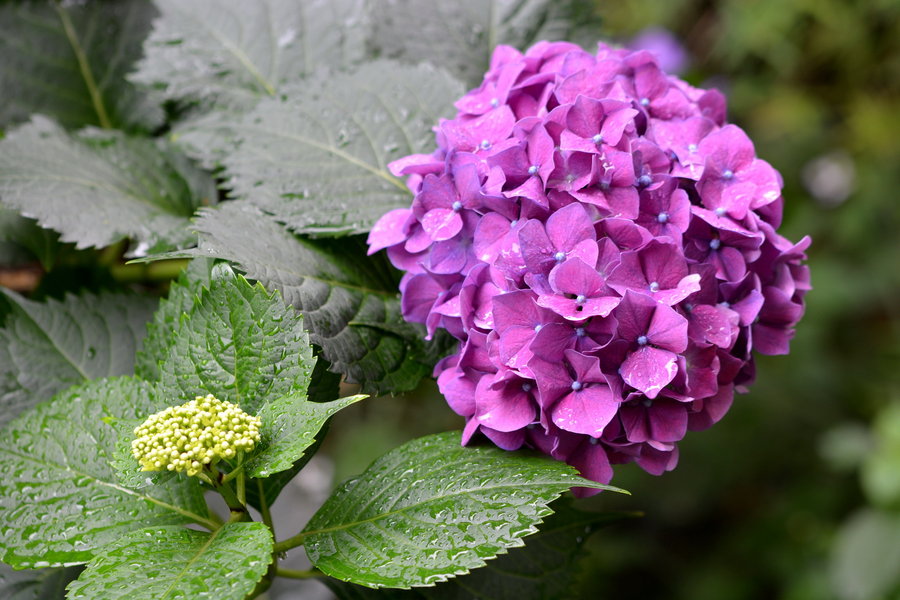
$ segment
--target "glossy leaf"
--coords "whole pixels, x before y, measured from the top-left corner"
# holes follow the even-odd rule
[[[389,61],[369,62],[352,73],[324,77],[313,85],[303,84],[291,87],[276,99],[263,101],[236,126],[237,146],[223,162],[234,196],[257,205],[296,232],[323,234],[365,233],[383,213],[395,208],[407,206],[412,198],[404,182],[389,173],[387,163],[407,155],[432,151],[435,145],[433,129],[441,116],[453,116],[452,101],[464,91],[460,83],[444,72],[427,65],[408,66]]]
[[[48,115],[70,129],[88,125],[150,130],[161,124],[164,116],[157,99],[127,82],[125,77],[141,54],[142,45],[156,11],[152,3],[145,0],[117,0],[113,2],[7,2],[0,5],[0,86],[4,100],[0,105],[0,128],[25,121],[34,113]]]
[[[7,600],[65,600],[66,590],[68,583],[75,579],[81,571],[80,567],[57,568],[53,569],[15,570],[4,564],[0,563],[0,598]]]
[[[470,85],[478,85],[489,66],[490,57],[494,47],[499,44],[510,45],[521,50],[542,39],[551,40],[571,39],[573,13],[590,11],[591,3],[583,0],[466,0],[450,3],[436,3],[425,0],[397,0],[389,3],[374,1],[370,2],[373,32],[370,41],[370,50],[380,56],[400,59],[415,63],[426,61],[447,68]]]
[[[69,585],[67,600],[92,600],[100,598],[107,600],[172,600],[182,598],[214,598],[218,600],[244,600],[265,573],[272,558],[272,533],[263,523],[228,523],[212,533],[189,530],[181,527],[154,527],[133,532],[105,549],[92,560],[78,579]]]
[[[431,347],[423,342],[424,330],[402,321],[396,285],[390,274],[380,275],[377,260],[365,260],[363,249],[356,250],[351,239],[332,243],[313,241],[296,237],[269,215],[245,203],[229,202],[214,210],[203,211],[195,224],[200,236],[200,248],[168,254],[153,258],[206,256],[234,261],[249,277],[281,292],[286,301],[302,312],[312,342],[321,347],[323,357],[330,362],[332,370],[344,374],[349,382],[361,383],[364,394],[397,393],[413,389],[421,378],[430,374],[433,365]],[[388,324],[395,328],[392,333],[373,327],[372,323]]]
[[[217,193],[212,179],[167,145],[146,139],[128,137],[118,132],[108,132],[90,129],[75,135],[68,134],[56,123],[43,117],[34,117],[32,121],[11,132],[0,143],[0,197],[5,205],[36,219],[41,226],[58,231],[65,242],[74,242],[77,248],[104,247],[127,237],[135,241],[130,253],[137,256],[188,245],[194,240],[187,230],[188,220],[198,206],[215,202]]]
[[[290,469],[294,463],[303,457],[307,448],[313,444],[319,431],[330,417],[342,409],[367,397],[363,395],[351,396],[325,403],[312,402],[306,399],[306,393],[290,395],[268,401],[260,410],[258,414],[263,424],[260,431],[262,438],[253,456],[246,465],[246,472],[252,477],[267,477],[272,474]]]
[[[160,389],[171,405],[180,404],[200,395],[212,394],[220,399],[236,403],[249,414],[256,414],[268,400],[306,391],[315,362],[301,315],[287,306],[276,293],[269,294],[260,284],[253,285],[241,276],[235,276],[226,265],[222,275],[212,280],[209,289],[203,289],[188,312],[181,317],[180,326],[170,338],[168,351],[160,365]]]
[[[103,422],[104,418],[130,419],[144,416],[159,409],[159,403],[146,383],[130,378],[100,379],[62,392],[51,401],[37,406],[7,425],[2,432],[5,442],[0,448],[0,545],[3,561],[17,568],[37,568],[86,562],[101,548],[133,530],[145,527],[193,522],[206,523],[206,509],[199,485],[183,477],[139,492],[121,486],[108,459],[115,449],[118,437],[115,430]]]
[[[71,295],[60,301],[50,299],[45,303],[32,302],[10,291],[1,291],[14,307],[0,334],[0,427],[24,410],[68,387],[95,378],[133,373],[135,351],[145,333],[145,325],[150,320],[154,304],[150,298],[114,293]]]
[[[395,587],[428,586],[485,565],[487,560],[523,544],[522,538],[537,531],[536,525],[552,512],[549,503],[572,486],[615,489],[580,478],[573,467],[542,457],[485,447],[461,448],[457,431],[415,439],[376,460],[360,477],[346,482],[327,500],[304,529],[304,544],[312,564],[330,576],[370,587]]]

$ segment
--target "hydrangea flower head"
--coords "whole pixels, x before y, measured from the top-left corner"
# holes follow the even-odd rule
[[[167,408],[151,416],[133,431],[136,439],[132,442],[132,454],[142,467],[142,471],[168,471],[185,472],[189,476],[196,476],[207,466],[224,459],[232,459],[239,454],[251,451],[260,440],[261,419],[247,414],[236,405],[208,395],[200,396],[180,406]]]
[[[432,154],[407,156],[389,165],[393,175],[404,176],[415,197],[411,207],[390,211],[376,223],[369,236],[370,253],[385,249],[394,265],[406,272],[400,285],[405,319],[425,324],[430,337],[440,327],[459,339],[459,351],[438,363],[434,375],[451,408],[466,419],[463,444],[481,434],[506,450],[530,446],[575,466],[587,477],[607,484],[614,463],[634,462],[654,475],[675,468],[679,442],[688,431],[708,428],[726,414],[736,391],[745,391],[755,376],[753,353],[785,354],[811,285],[804,261],[809,238],[794,244],[777,233],[783,206],[781,175],[756,155],[752,142],[739,127],[726,123],[724,98],[718,91],[697,89],[663,72],[654,53],[599,46],[595,54],[569,43],[540,42],[524,52],[498,45],[482,84],[456,102],[457,116],[435,127],[437,149]]]

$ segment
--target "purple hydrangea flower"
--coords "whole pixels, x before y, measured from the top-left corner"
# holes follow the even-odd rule
[[[804,260],[809,238],[795,244],[776,233],[782,215],[781,176],[757,156],[751,141],[741,129],[725,122],[725,103],[721,93],[697,89],[666,73],[653,53],[600,46],[595,54],[571,44],[540,42],[523,53],[506,46],[497,46],[483,84],[456,102],[457,117],[438,124],[434,154],[406,156],[388,166],[395,176],[404,176],[415,197],[411,207],[390,211],[377,222],[369,236],[370,253],[385,249],[394,265],[406,272],[400,285],[404,318],[425,324],[430,336],[440,327],[459,339],[459,350],[436,365],[438,385],[453,410],[466,419],[462,443],[482,435],[505,450],[529,446],[576,467],[588,478],[608,483],[615,464],[634,462],[650,473],[659,474],[676,467],[679,442],[688,431],[707,428],[725,416],[736,391],[744,392],[755,376],[754,353],[786,354],[810,284]]]

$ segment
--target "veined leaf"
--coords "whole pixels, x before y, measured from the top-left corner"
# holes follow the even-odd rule
[[[464,0],[451,3],[436,3],[425,0],[398,0],[391,2],[369,1],[373,32],[369,41],[370,51],[380,56],[399,59],[415,63],[427,61],[446,68],[470,85],[478,85],[489,66],[490,55],[497,44],[511,45],[521,50],[542,39],[550,40],[571,39],[572,24],[585,19],[572,19],[572,13],[589,11],[592,3],[586,0]]]
[[[265,573],[272,558],[272,535],[267,526],[261,523],[228,523],[211,533],[190,530],[180,527],[154,527],[133,532],[106,548],[93,559],[78,579],[69,585],[67,599],[72,600],[119,600],[167,600],[208,597],[218,600],[243,600],[253,589]]]
[[[428,65],[408,66],[388,61],[370,62],[351,73],[317,78],[315,85],[306,82],[292,87],[276,99],[263,101],[236,126],[237,146],[223,162],[234,196],[257,205],[296,232],[320,234],[339,234],[367,232],[378,218],[389,210],[410,205],[411,195],[404,182],[387,172],[387,163],[409,154],[430,152],[435,146],[433,129],[441,116],[453,116],[452,101],[462,93],[462,85],[449,75]]]
[[[252,278],[271,288],[280,290],[286,301],[302,312],[311,341],[322,348],[323,357],[330,362],[332,370],[344,374],[350,382],[360,383],[367,394],[398,393],[412,389],[433,367],[422,329],[404,322],[400,313],[398,292],[386,290],[396,284],[386,283],[361,250],[358,256],[351,252],[352,246],[347,240],[330,244],[298,238],[271,217],[257,208],[244,203],[229,202],[214,210],[203,211],[195,225],[200,234],[200,247],[153,258],[205,256],[223,258],[234,262]],[[404,336],[372,327],[371,323],[389,323],[409,332]],[[353,326],[358,321],[368,325]]]
[[[0,596],[6,600],[65,600],[65,589],[69,582],[75,579],[81,571],[81,567],[74,567],[50,569],[22,570],[15,570],[4,564],[0,564]]]
[[[262,98],[273,96],[287,83],[297,81],[323,67],[342,68],[364,59],[364,30],[366,16],[362,0],[257,0],[253,2],[238,0],[156,0],[161,15],[145,45],[145,55],[132,79],[158,88],[169,98],[197,104],[183,121],[175,125],[172,137],[193,157],[212,167],[233,148],[232,125]]]
[[[20,416],[1,431],[5,442],[0,448],[0,547],[3,561],[17,568],[37,568],[86,562],[100,549],[133,530],[145,527],[193,522],[212,525],[206,518],[206,507],[197,482],[182,477],[138,492],[121,486],[108,459],[115,449],[118,436],[114,429],[103,422],[104,418],[132,419],[158,410],[159,401],[153,396],[149,385],[130,377],[98,380],[66,391]]]
[[[4,100],[0,105],[0,128],[25,121],[35,112],[51,116],[66,127],[75,129],[88,125],[151,130],[162,124],[164,114],[158,103],[161,98],[151,96],[126,81],[125,76],[141,53],[142,44],[156,11],[152,3],[145,0],[118,0],[114,1],[53,3],[49,2],[7,2],[0,5],[0,86]]]
[[[63,241],[76,243],[77,248],[104,247],[128,236],[136,242],[130,254],[141,255],[187,245],[193,241],[187,229],[189,218],[200,204],[214,203],[217,194],[213,180],[168,146],[148,139],[130,138],[119,133],[90,129],[71,136],[55,123],[43,117],[35,117],[31,122],[9,133],[0,143],[0,198],[5,205],[37,220],[41,226],[58,231]]]
[[[377,459],[360,477],[342,484],[316,513],[301,534],[311,563],[331,577],[371,587],[395,587],[428,586],[484,565],[487,560],[523,544],[522,538],[537,531],[536,525],[552,512],[549,503],[572,486],[617,489],[582,479],[573,467],[550,459],[484,447],[462,448],[457,431],[416,439]]]
[[[98,296],[86,293],[80,296],[67,296],[62,302],[51,299],[44,303],[29,301],[10,291],[2,291],[14,307],[0,335],[0,427],[24,410],[68,387],[95,378],[133,373],[135,351],[145,333],[145,325],[150,320],[154,304],[150,298],[106,292]]]
[[[159,376],[160,391],[171,405],[181,404],[199,395],[212,394],[218,398],[239,404],[244,411],[254,415],[269,400],[306,391],[315,362],[301,315],[286,305],[276,293],[269,294],[260,284],[253,285],[241,276],[235,276],[227,265],[222,265],[228,270],[218,277],[214,276],[208,289],[203,289],[188,312],[182,315],[179,328],[171,336],[165,357],[160,363]]]
[[[53,232],[39,227],[34,220],[20,216],[18,212],[0,205],[0,266],[12,266],[26,262],[36,260],[40,261],[45,270],[49,270],[54,260],[59,247],[58,236]]]

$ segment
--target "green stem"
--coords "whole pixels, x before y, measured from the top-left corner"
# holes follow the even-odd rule
[[[189,262],[185,259],[152,262],[148,263],[137,263],[115,264],[110,266],[110,270],[113,277],[117,282],[126,283],[148,281],[164,281],[176,279]]]
[[[277,567],[275,572],[276,576],[295,579],[306,579],[319,577],[323,575],[322,572],[314,568],[307,570],[299,570]]]
[[[84,80],[100,125],[104,129],[112,129],[113,125],[107,113],[98,87],[94,78],[88,61],[68,13],[57,0],[54,5],[63,27],[66,36],[74,53],[82,76]]]
[[[257,486],[258,494],[260,505],[260,512],[264,523],[274,532],[274,527],[271,514],[265,495],[264,487],[262,479],[255,479]]]
[[[242,467],[237,477],[236,487],[237,489],[237,498],[241,506],[246,506],[246,479],[244,469],[243,471]]]
[[[303,531],[301,533],[280,542],[275,543],[274,548],[274,552],[277,554],[282,553],[299,546],[303,545],[305,537],[309,535]]]

